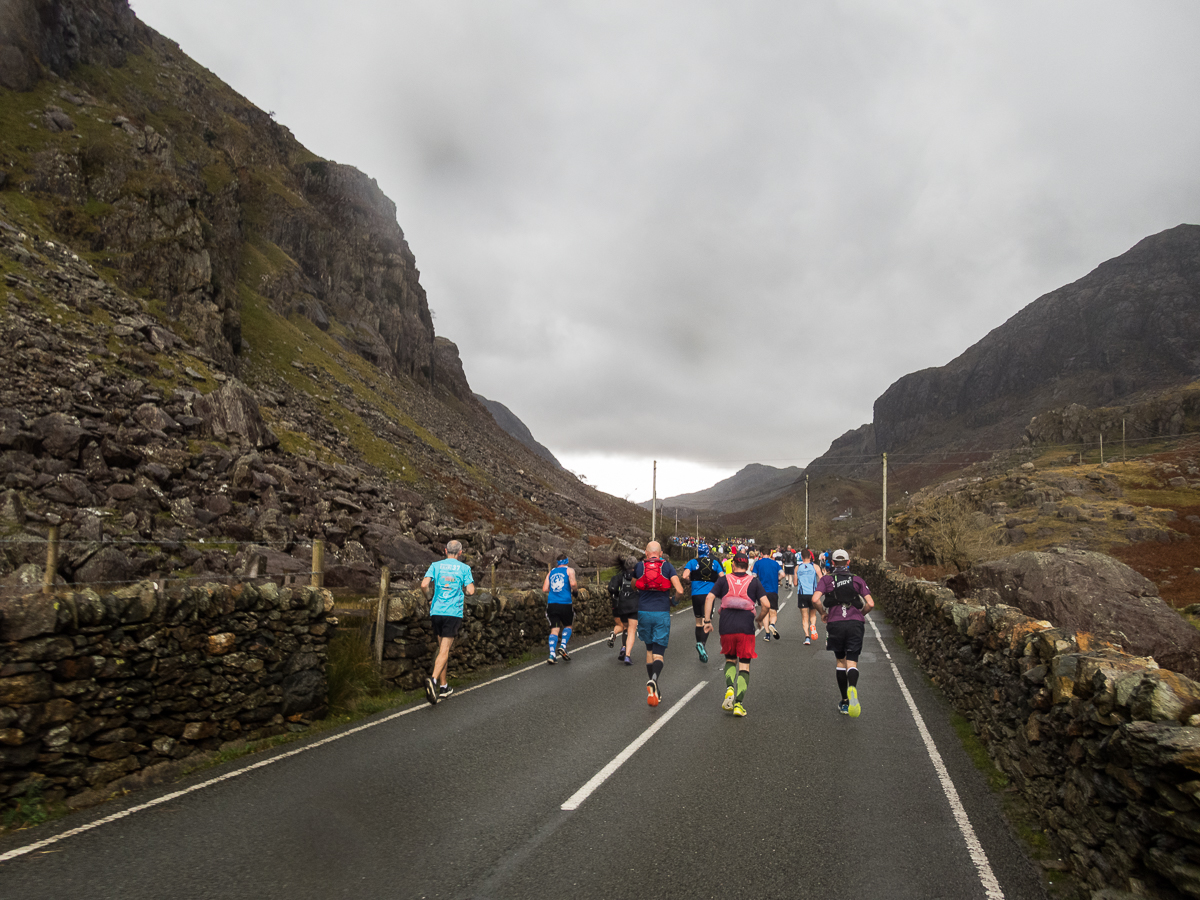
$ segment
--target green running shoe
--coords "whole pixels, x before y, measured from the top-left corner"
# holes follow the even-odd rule
[[[859,717],[861,713],[861,707],[858,698],[856,687],[848,687],[848,713],[850,717],[855,718]]]
[[[734,709],[734,703],[735,693],[734,688],[730,687],[726,690],[722,704],[722,708],[727,711]]]

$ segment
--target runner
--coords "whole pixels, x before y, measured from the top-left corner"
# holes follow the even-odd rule
[[[780,564],[768,554],[764,554],[754,563],[753,572],[758,578],[767,594],[768,604],[760,618],[763,624],[764,632],[763,636],[765,641],[773,639],[778,640],[780,635],[775,625],[779,607],[778,591],[779,587]]]
[[[836,674],[838,687],[842,698],[839,707],[841,713],[857,718],[861,711],[857,690],[859,672],[857,664],[862,648],[866,617],[874,607],[869,588],[861,578],[849,573],[849,554],[842,548],[832,553],[833,570],[821,578],[813,595],[813,605],[826,623],[827,649],[835,653],[837,664]]]
[[[754,611],[755,602],[762,604],[765,613],[767,594],[758,578],[747,572],[748,558],[739,552],[733,559],[733,573],[720,577],[705,600],[704,628],[708,631],[712,630],[711,616],[714,602],[720,600],[720,631],[721,649],[725,659],[725,692],[721,707],[739,717],[745,717],[744,699],[748,688],[750,661],[757,657],[755,649],[756,617]]]
[[[462,552],[462,544],[457,540],[451,540],[445,547],[446,558],[430,565],[421,583],[422,593],[431,601],[430,614],[433,632],[438,640],[438,648],[431,677],[424,679],[427,701],[432,705],[454,692],[448,684],[447,674],[449,654],[464,617],[465,594],[475,594],[472,570],[457,558]]]
[[[572,604],[572,599],[578,588],[575,570],[568,565],[569,561],[566,555],[562,555],[544,580],[542,591],[547,592],[547,618],[550,624],[548,664],[555,664],[558,658],[568,662],[570,658],[567,648],[571,635],[574,615]]]
[[[669,561],[663,558],[660,543],[652,541],[646,547],[644,560],[637,563],[635,570],[635,585],[639,590],[637,637],[646,645],[647,685],[647,702],[652,707],[659,705],[661,695],[658,682],[664,663],[664,653],[669,641],[670,627],[670,591],[673,587],[679,596],[683,594],[682,584],[676,571]]]
[[[797,565],[797,558],[794,549],[789,545],[783,553],[781,561],[783,566],[785,585],[791,588],[795,583],[795,576]]]
[[[622,560],[622,569],[610,581],[608,587],[612,602],[612,608],[614,619],[614,627],[608,639],[608,647],[612,647],[617,636],[621,635],[621,643],[618,649],[618,660],[632,666],[633,661],[630,655],[637,623],[638,592],[633,583],[636,558],[625,556]]]
[[[723,572],[723,568],[710,556],[710,546],[702,541],[697,547],[697,558],[688,561],[681,574],[682,579],[689,582],[695,621],[696,649],[701,663],[708,663],[708,656],[706,648],[708,632],[703,626],[705,599]]]
[[[817,615],[813,609],[812,599],[818,582],[823,573],[813,561],[815,555],[811,549],[806,549],[801,553],[802,560],[797,569],[796,575],[797,583],[797,605],[801,612],[806,646],[818,638],[816,623]]]

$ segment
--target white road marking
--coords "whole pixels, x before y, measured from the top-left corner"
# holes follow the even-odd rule
[[[63,840],[92,830],[178,798],[262,768],[416,712],[426,708],[427,703],[419,703],[403,710],[264,760],[258,761],[187,788],[169,793],[152,800],[63,832],[59,834],[0,854],[0,864],[44,848]],[[456,690],[447,700],[503,681],[521,674],[546,667],[543,661],[479,684]],[[605,637],[577,648],[576,652],[607,642]],[[674,709],[659,721],[664,722],[674,714]]]
[[[567,800],[561,806],[561,810],[572,811],[576,809],[599,787],[610,777],[639,749],[702,689],[709,683],[703,680],[695,686],[666,713],[647,729]]]
[[[991,867],[984,850],[975,833],[943,761],[892,656],[884,644],[881,634],[873,619],[868,619],[882,650],[887,658],[932,762],[956,822],[965,840],[969,854],[976,868],[988,900],[1004,900],[1002,889]]]
[[[0,864],[46,847],[70,837],[75,836],[192,793],[312,750],[425,709],[429,704],[422,702],[400,711],[266,759],[257,761],[240,768],[181,790],[173,792],[42,840],[0,854]],[[515,676],[546,667],[544,663],[537,663],[479,684],[456,690],[447,700],[503,681]],[[581,650],[604,642],[605,638],[576,649]]]

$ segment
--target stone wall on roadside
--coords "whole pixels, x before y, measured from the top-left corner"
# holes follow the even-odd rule
[[[332,597],[325,589],[284,589],[274,584],[202,585],[166,595],[148,581],[103,596],[91,590],[0,599],[0,807],[10,805],[34,786],[47,801],[65,800],[72,808],[89,805],[119,791],[175,777],[227,742],[256,739],[306,728],[311,719],[324,715],[326,703],[325,665]]]
[[[947,588],[898,576],[868,563],[854,567],[867,581],[886,616],[896,625],[926,672],[959,712],[969,719],[995,762],[1027,799],[1052,843],[1079,879],[1095,890],[1115,889],[1153,898],[1200,898],[1200,685],[1181,675],[1160,668],[1151,657],[1135,657],[1089,636],[1029,618],[1013,607],[998,604],[985,606],[958,599]]]
[[[466,600],[464,623],[451,653],[449,668],[452,676],[514,659],[530,649],[548,652],[549,623],[546,617],[546,594],[537,590],[502,590],[494,595],[487,591],[478,591]],[[431,632],[428,602],[418,589],[390,594],[385,637],[383,677],[403,690],[419,687],[432,668],[438,642]],[[573,603],[575,614],[574,633],[580,637],[612,628],[611,602],[606,587],[582,586]]]

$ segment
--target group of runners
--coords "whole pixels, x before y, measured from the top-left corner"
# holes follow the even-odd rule
[[[756,659],[756,636],[761,629],[764,640],[781,640],[777,622],[781,571],[786,586],[796,585],[806,646],[818,639],[817,617],[826,624],[826,649],[835,654],[840,713],[858,718],[861,711],[857,688],[866,617],[875,606],[867,584],[849,571],[849,554],[840,549],[817,556],[813,551],[776,548],[776,553],[747,552],[735,547],[725,560],[718,559],[704,541],[696,546],[697,555],[678,571],[663,555],[659,542],[647,543],[643,560],[627,559],[609,584],[614,624],[607,641],[610,648],[619,642],[618,661],[631,667],[635,636],[645,647],[647,704],[657,708],[662,698],[659,682],[670,637],[671,592],[683,597],[686,580],[693,607],[697,653],[702,664],[708,662],[707,642],[717,613],[726,684],[721,707],[739,718],[747,714],[744,702],[749,682],[751,660]],[[425,682],[427,701],[433,705],[454,691],[447,679],[448,656],[463,619],[465,595],[475,593],[471,569],[459,560],[462,544],[453,540],[446,545],[446,558],[431,564],[420,586],[431,603],[429,617],[439,644],[432,672]],[[547,594],[548,664],[570,660],[568,648],[574,621],[573,599],[578,589],[577,574],[564,554],[545,576],[541,590]]]

